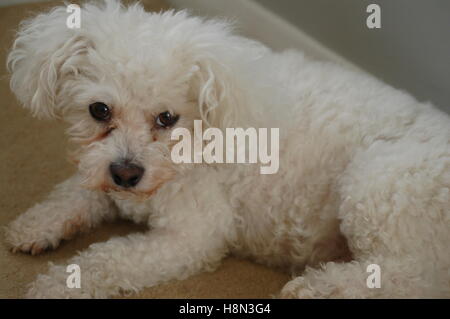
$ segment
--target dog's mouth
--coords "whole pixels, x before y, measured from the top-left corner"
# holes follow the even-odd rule
[[[174,175],[172,174],[169,176],[165,176],[165,178],[160,178],[154,181],[151,186],[145,189],[140,189],[139,187],[133,188],[125,188],[109,183],[105,183],[96,188],[119,199],[127,199],[142,202],[147,200],[158,192],[159,189],[167,182],[172,179]]]
[[[153,171],[152,174],[147,175],[134,186],[125,185],[127,186],[118,185],[112,178],[104,178],[106,177],[96,179],[94,178],[87,178],[82,181],[81,186],[92,191],[100,191],[109,195],[111,195],[115,198],[120,199],[126,199],[141,202],[145,201],[156,194],[159,190],[162,187],[169,181],[173,180],[176,175],[175,170],[161,170],[157,171]]]
[[[147,190],[125,189],[120,187],[109,185],[102,185],[100,188],[101,191],[106,193],[112,195],[118,199],[131,200],[142,202],[147,200],[151,197],[162,187],[162,183]]]

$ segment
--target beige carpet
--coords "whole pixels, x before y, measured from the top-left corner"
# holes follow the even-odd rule
[[[0,8],[0,163],[0,226],[5,225],[38,201],[42,200],[54,185],[62,181],[75,170],[66,160],[66,145],[62,122],[35,120],[20,107],[9,89],[5,66],[6,55],[19,21],[35,10],[42,10],[59,2],[51,2],[44,4],[34,4]],[[172,282],[156,287],[144,290],[133,298],[267,298],[278,292],[288,279],[287,275],[247,261],[228,258],[219,269],[212,273],[204,273],[183,281]],[[140,230],[138,226],[125,222],[118,222],[113,224],[105,225],[88,234],[82,235],[69,242],[64,242],[57,250],[35,257],[22,254],[13,254],[8,251],[2,236],[0,242],[0,298],[19,298],[23,296],[27,286],[38,274],[46,271],[48,262],[63,263],[77,252],[86,248],[92,243],[106,240],[113,235],[123,235]],[[157,10],[166,9],[167,5],[162,0],[142,0],[147,10]]]

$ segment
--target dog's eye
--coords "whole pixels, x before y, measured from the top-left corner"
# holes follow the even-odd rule
[[[96,102],[89,105],[89,110],[91,115],[95,120],[105,122],[110,120],[111,116],[111,112],[109,107],[105,104],[101,102]]]
[[[176,123],[179,117],[178,115],[172,115],[169,111],[165,111],[165,112],[160,113],[156,119],[156,124],[159,126],[164,128],[172,126]]]

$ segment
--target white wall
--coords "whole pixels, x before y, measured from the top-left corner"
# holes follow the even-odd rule
[[[359,66],[396,87],[408,91],[421,100],[430,100],[450,113],[450,0],[298,0],[254,0],[285,19]],[[381,28],[371,30],[366,27],[367,5],[375,3],[381,7]]]
[[[237,18],[244,34],[255,38],[276,49],[291,47],[299,48],[323,58],[341,61],[350,61],[354,65],[373,74],[393,86],[408,91],[423,101],[431,101],[450,113],[450,0],[258,0],[167,0],[175,6],[183,8],[194,8],[199,14],[226,16]],[[382,29],[370,30],[366,27],[367,7],[371,2],[381,5],[381,13]],[[265,14],[252,14],[255,10]]]

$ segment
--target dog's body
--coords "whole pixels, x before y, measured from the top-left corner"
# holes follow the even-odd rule
[[[450,158],[450,121],[447,115],[369,77],[327,63],[311,61],[296,52],[275,53],[255,42],[229,34],[227,24],[190,17],[183,13],[148,14],[138,6],[123,10],[112,0],[103,9],[90,5],[82,9],[82,28],[77,31],[55,26],[65,21],[65,7],[38,17],[24,25],[9,58],[12,75],[12,88],[21,101],[37,114],[61,114],[72,126],[68,133],[80,144],[79,173],[56,188],[48,200],[32,208],[13,222],[7,230],[7,238],[15,251],[38,253],[83,230],[94,227],[104,220],[121,216],[150,226],[150,231],[95,244],[67,263],[80,265],[82,276],[80,290],[66,287],[67,272],[64,266],[52,266],[47,275],[40,275],[29,292],[29,297],[105,297],[213,269],[227,253],[232,253],[265,263],[297,271],[306,270],[282,289],[281,297],[450,297],[450,291]],[[229,164],[173,164],[167,156],[171,147],[170,128],[157,127],[154,118],[167,109],[180,118],[174,125],[192,129],[193,120],[202,119],[214,127],[280,127],[280,169],[275,175],[259,175],[259,165]],[[129,158],[144,165],[145,172],[140,182],[130,190],[115,186],[107,167],[118,158]],[[113,118],[104,123],[98,123],[89,116],[88,106],[98,100],[113,107]],[[369,264],[378,264],[381,270],[381,288],[369,288],[366,283]]]

